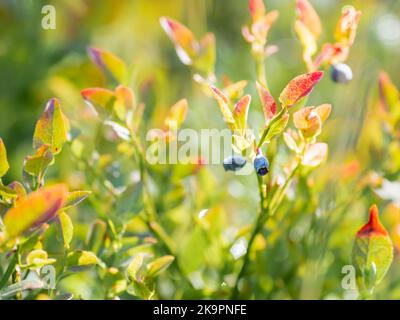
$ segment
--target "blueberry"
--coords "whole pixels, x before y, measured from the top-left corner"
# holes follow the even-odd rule
[[[352,70],[347,64],[341,63],[339,63],[331,66],[331,78],[334,82],[339,83],[346,83],[352,80],[353,76]]]
[[[236,171],[242,168],[246,164],[246,160],[242,157],[241,156],[233,155],[234,156],[230,156],[224,159],[223,164],[225,171]]]
[[[262,176],[266,175],[269,171],[269,163],[267,158],[265,157],[260,153],[256,155],[254,162],[254,167],[258,175]]]

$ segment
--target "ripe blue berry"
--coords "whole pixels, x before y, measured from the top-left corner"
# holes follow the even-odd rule
[[[254,167],[258,175],[262,176],[266,175],[269,171],[269,163],[267,158],[265,157],[260,153],[256,155],[254,162]]]
[[[233,156],[228,156],[228,157],[224,159],[223,164],[225,171],[236,171],[242,168],[246,164],[246,160],[243,157],[235,155]]]
[[[346,83],[352,80],[353,76],[352,70],[347,64],[341,63],[339,63],[331,66],[331,78],[334,82],[339,83]]]

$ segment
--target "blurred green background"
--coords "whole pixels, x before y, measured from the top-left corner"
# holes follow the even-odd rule
[[[171,105],[181,98],[188,98],[189,112],[185,126],[197,129],[206,128],[224,128],[224,123],[215,104],[192,79],[191,71],[178,60],[174,48],[159,25],[160,16],[168,16],[185,23],[198,37],[209,31],[215,33],[217,41],[217,55],[216,72],[219,78],[224,73],[235,81],[246,79],[250,81],[245,91],[254,96],[249,118],[253,127],[260,127],[263,118],[255,90],[255,70],[249,47],[241,35],[241,27],[250,21],[247,0],[155,0],[113,1],[77,0],[73,1],[1,0],[0,5],[0,133],[7,147],[11,168],[4,181],[8,182],[21,177],[23,157],[31,152],[31,141],[35,123],[47,100],[54,96],[60,98],[64,112],[72,119],[73,127],[85,126],[85,106],[79,91],[85,87],[106,86],[106,80],[103,75],[89,59],[86,50],[91,45],[111,51],[133,66],[134,72],[132,84],[140,99],[146,103],[145,120],[156,125],[160,114],[164,114]],[[333,33],[342,5],[350,4],[362,11],[361,20],[348,62],[354,73],[354,80],[346,86],[333,84],[327,74],[307,101],[310,106],[328,102],[333,105],[333,112],[325,127],[320,140],[328,143],[330,148],[328,163],[316,171],[315,177],[316,193],[303,195],[306,202],[319,203],[320,207],[327,208],[333,200],[351,195],[351,185],[341,184],[340,177],[331,177],[331,169],[354,159],[362,160],[362,170],[379,169],[380,164],[365,145],[360,144],[360,136],[370,107],[376,102],[378,71],[387,70],[395,84],[400,84],[400,2],[396,0],[371,0],[347,1],[319,0],[311,1],[320,15],[323,25],[323,33],[319,44],[333,40]],[[283,290],[271,298],[304,297],[327,297],[330,292],[340,292],[340,267],[349,262],[349,254],[354,233],[365,219],[369,205],[379,200],[371,193],[369,199],[354,204],[354,214],[347,213],[348,218],[325,246],[330,248],[323,275],[332,274],[332,279],[322,283],[307,277],[315,267],[312,255],[320,256],[316,247],[324,233],[312,235],[302,245],[303,251],[297,251],[295,243],[288,246],[275,245],[263,259],[271,267],[271,258],[277,267],[269,275],[277,282],[273,285]],[[268,80],[272,94],[276,97],[291,78],[306,71],[301,55],[301,48],[293,30],[295,15],[295,0],[265,0],[268,10],[277,9],[281,14],[269,34],[269,43],[279,46],[279,52],[266,60],[266,67]],[[253,221],[257,207],[258,196],[254,177],[228,177],[219,166],[211,168],[218,191],[218,201],[225,209],[233,226],[238,228]],[[55,166],[51,168],[50,174],[62,180],[73,180],[72,167],[65,151]],[[55,6],[57,15],[56,30],[42,30],[41,25],[41,7],[47,3]],[[301,239],[316,221],[304,219],[298,221],[293,217],[287,236],[295,234],[294,239]],[[287,274],[296,273],[305,284],[295,295],[277,270],[286,262]],[[297,260],[287,260],[288,253],[302,256]],[[305,207],[311,215],[317,206]],[[390,297],[400,297],[400,292],[395,292]],[[309,274],[301,268],[300,261]],[[260,272],[265,265],[259,264]],[[271,286],[268,282],[259,285]]]

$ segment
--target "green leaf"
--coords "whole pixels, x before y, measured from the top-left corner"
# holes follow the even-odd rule
[[[135,282],[141,282],[144,280],[145,274],[145,265],[143,264],[144,260],[144,254],[142,253],[138,253],[132,260],[128,266],[127,271],[127,275],[129,280]]]
[[[59,184],[51,187],[44,188],[30,194],[26,197],[19,201],[15,207],[13,207],[7,211],[4,217],[4,223],[8,236],[13,237],[17,236],[54,218],[59,210],[63,205],[66,199],[68,191],[66,186],[63,184]]]
[[[73,224],[70,217],[67,214],[63,212],[59,212],[58,217],[59,224],[65,248],[68,249],[73,237],[73,233],[74,229]]]
[[[150,277],[148,278],[154,277],[158,275],[169,267],[173,261],[174,261],[175,257],[170,255],[168,255],[156,259],[152,262],[147,265],[147,272],[146,277]]]
[[[96,254],[98,254],[104,242],[106,233],[107,226],[105,222],[101,220],[96,220],[91,226],[88,238],[88,246],[89,250],[90,250]]]
[[[5,175],[9,168],[9,164],[7,158],[7,154],[5,146],[2,139],[0,137],[0,178]]]
[[[284,110],[286,109],[282,109],[271,121],[268,125],[264,130],[262,134],[262,137],[259,144],[260,147],[263,143],[268,142],[274,137],[282,133],[286,127],[289,119],[289,115],[287,111]]]
[[[117,215],[126,219],[131,219],[135,215],[140,212],[143,208],[143,185],[140,181],[139,183],[129,186],[126,189],[121,195],[117,202],[116,207],[116,211]]]
[[[63,210],[67,210],[75,206],[76,206],[86,199],[92,192],[89,190],[80,190],[78,191],[73,191],[68,193],[67,199],[65,205],[62,209]]]
[[[83,271],[88,269],[98,264],[99,262],[98,258],[97,257],[93,252],[81,250],[75,250],[77,251],[70,252],[67,257],[67,265],[70,270],[78,272],[79,271]]]
[[[0,184],[0,196],[5,200],[10,200],[16,198],[18,196],[16,191],[9,187],[4,185]]]
[[[37,149],[36,154],[32,156],[28,156],[25,158],[24,167],[24,171],[33,176],[42,176],[45,171],[49,165],[53,162],[54,158],[49,145],[42,145]]]
[[[195,59],[193,64],[196,69],[200,72],[205,75],[210,79],[214,78],[214,71],[216,56],[216,48],[215,37],[213,33],[207,33],[200,41],[200,48],[198,56]]]
[[[353,246],[352,257],[353,264],[356,268],[357,282],[358,287],[361,292],[366,291],[371,294],[374,289],[381,281],[389,269],[393,260],[393,245],[387,232],[379,220],[377,207],[375,205],[370,208],[370,217],[368,223],[361,228],[358,232]]]
[[[127,82],[128,72],[126,64],[118,57],[112,53],[108,51],[98,48],[90,47],[88,49],[88,53],[93,62],[101,69],[106,73],[110,74],[112,77],[120,83],[124,83]]]
[[[69,124],[67,119],[62,112],[59,101],[54,98],[47,103],[46,107],[39,120],[37,121],[34,133],[33,141],[33,145],[35,149],[37,149],[44,145],[49,145],[53,154],[58,154],[62,149],[63,145],[67,140],[67,136],[69,128]]]

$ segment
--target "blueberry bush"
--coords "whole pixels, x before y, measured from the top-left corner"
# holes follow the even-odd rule
[[[389,27],[399,23],[400,7],[394,0],[387,3],[352,1],[345,5],[334,1],[284,0],[248,0],[229,2],[207,0],[175,1],[127,1],[97,5],[91,0],[81,0],[74,4],[54,2],[58,22],[55,30],[43,30],[40,21],[43,17],[41,0],[30,6],[9,0],[0,5],[0,16],[12,26],[0,39],[0,65],[10,78],[0,76],[0,201],[0,299],[394,299],[400,296],[397,254],[400,249],[400,144],[399,139],[400,97],[392,54],[399,48],[398,38],[386,36]],[[219,144],[227,134],[227,146]],[[19,42],[9,40],[18,36]]]

